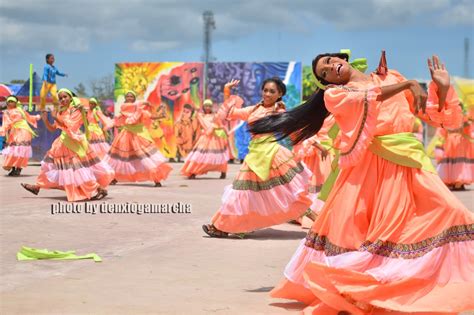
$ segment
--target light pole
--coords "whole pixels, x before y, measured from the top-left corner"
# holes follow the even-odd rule
[[[212,30],[216,29],[216,27],[213,12],[208,10],[203,13],[204,27],[204,54],[203,59],[204,59],[203,92],[203,98],[206,99],[207,87],[207,78],[208,63],[213,60],[211,53],[212,40],[211,35]]]

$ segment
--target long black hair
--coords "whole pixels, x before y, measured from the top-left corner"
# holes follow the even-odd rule
[[[324,102],[324,94],[325,90],[317,89],[304,103],[287,112],[277,114],[265,117],[249,124],[249,131],[253,134],[257,134],[276,133],[278,140],[289,137],[294,145],[316,134],[321,128],[325,119],[329,114]],[[347,54],[339,53],[325,53],[315,57],[312,62],[312,69],[315,76],[322,84],[327,85],[331,83],[316,75],[316,66],[319,60],[323,57],[336,57],[347,60],[349,58]]]

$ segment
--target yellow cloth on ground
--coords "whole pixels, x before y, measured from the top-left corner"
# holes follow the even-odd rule
[[[96,262],[100,262],[102,261],[101,257],[94,253],[90,253],[85,255],[76,255],[74,251],[50,251],[46,249],[39,249],[23,246],[17,254],[17,260],[21,261],[28,260],[71,260],[88,259],[92,259]]]

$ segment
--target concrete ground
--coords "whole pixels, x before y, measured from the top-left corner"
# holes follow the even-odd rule
[[[179,175],[180,164],[173,164],[174,171],[162,188],[155,188],[148,184],[120,184],[111,187],[107,198],[93,204],[134,202],[160,204],[181,202],[191,204],[191,214],[130,214],[84,213],[85,203],[77,203],[83,213],[51,214],[52,207],[66,206],[65,194],[60,191],[46,190],[35,196],[22,189],[19,182],[34,182],[39,166],[27,167],[20,178],[0,177],[1,204],[0,217],[0,314],[290,314],[301,309],[301,304],[269,298],[268,293],[282,277],[283,269],[306,232],[298,226],[285,224],[256,232],[245,239],[212,239],[205,236],[201,229],[219,207],[224,186],[230,183],[240,165],[231,165],[227,180],[218,180],[219,174],[210,174],[196,180],[187,180]],[[16,261],[16,254],[22,245],[53,250],[76,250],[78,254],[94,252],[102,256],[103,262],[95,263],[91,260],[67,261]],[[455,193],[470,210],[474,212],[474,194],[472,185],[469,191]]]

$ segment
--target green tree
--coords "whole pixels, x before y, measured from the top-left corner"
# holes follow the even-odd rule
[[[87,97],[87,93],[86,88],[83,83],[79,83],[78,86],[74,87],[74,91],[77,96],[80,97]]]
[[[18,79],[13,79],[15,80],[11,80],[10,83],[11,84],[23,84],[27,81],[26,80]]]
[[[90,85],[91,90],[92,92],[92,96],[95,97],[100,100],[114,99],[114,75],[110,74],[95,80],[91,80]]]

